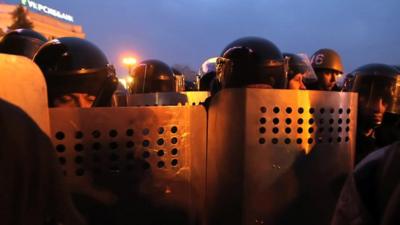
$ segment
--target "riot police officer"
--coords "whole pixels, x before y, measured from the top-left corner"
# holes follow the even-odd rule
[[[339,90],[336,83],[338,78],[342,77],[343,71],[343,67],[340,55],[336,51],[329,49],[324,48],[317,51],[312,55],[311,59],[311,63],[318,78],[318,81],[313,84],[308,86],[308,89],[314,90],[337,91]]]
[[[191,90],[193,87],[190,86],[190,81],[186,81],[185,78],[184,74],[179,70],[176,68],[172,67],[171,69],[172,69],[174,76],[176,90],[174,91],[179,92],[183,92],[187,90]]]
[[[288,61],[288,89],[306,90],[306,86],[305,83],[309,83],[316,82],[317,80],[316,76],[308,60],[307,56],[303,54],[283,53],[283,55]]]
[[[354,80],[355,78],[353,73],[350,73],[346,74],[344,78],[342,84],[343,82],[342,88],[341,86],[341,91],[347,92],[351,91],[353,86]]]
[[[356,159],[356,162],[358,162],[375,149],[375,128],[381,124],[383,119],[384,113],[399,113],[399,100],[400,96],[399,91],[399,74],[397,70],[391,66],[383,64],[368,64],[358,68],[351,73],[355,76],[352,91],[359,93],[358,108],[358,117]]]
[[[197,87],[198,85],[198,90],[203,91],[210,91],[212,86],[213,80],[216,79],[216,63],[217,57],[212,57],[203,62],[199,70],[198,75],[198,82]]]
[[[221,55],[217,60],[217,77],[221,84],[221,88],[241,88],[245,87],[268,88],[275,88],[282,89],[286,88],[287,79],[286,76],[287,63],[284,59],[281,52],[275,44],[265,39],[257,37],[244,37],[246,38],[241,38],[231,43],[222,51]]]
[[[39,225],[50,224],[81,225],[86,224],[74,207],[65,185],[61,170],[57,164],[57,160],[53,147],[49,138],[31,118],[20,108],[1,99],[0,100],[0,125],[2,132],[0,139],[0,220],[2,225],[29,224],[35,224]],[[55,223],[46,223],[50,220]]]
[[[281,52],[275,44],[268,40],[258,37],[245,37],[236,40],[231,43],[222,51],[221,56],[216,59],[216,77],[218,77],[211,82],[211,97],[207,98],[204,105],[208,110],[212,96],[222,89],[225,88],[265,88],[269,89],[274,88],[281,89],[285,89],[287,85],[287,77],[286,73],[287,69],[287,62],[284,58]]]
[[[0,42],[0,52],[3,53],[18,55],[25,56],[32,59],[35,53],[39,48],[43,44],[48,41],[45,37],[39,33],[33,30],[27,29],[15,29],[17,30],[12,30],[6,33],[2,38]]]
[[[79,107],[86,108],[90,107],[107,106],[111,104],[112,95],[118,84],[114,68],[108,61],[106,57],[100,49],[90,42],[83,39],[71,37],[66,37],[49,41],[42,46],[35,55],[33,60],[40,68],[45,76],[48,90],[49,107]]]
[[[400,164],[398,163],[400,159],[400,142],[396,142],[390,145],[371,153],[358,164],[354,172],[349,176],[338,201],[331,225],[369,224],[392,225],[396,225],[400,223],[400,175]]]
[[[168,65],[161,61],[157,60],[146,60],[139,63],[133,70],[132,75],[133,80],[128,88],[128,89],[131,94],[142,93],[165,92],[176,92],[176,83],[172,69]]]

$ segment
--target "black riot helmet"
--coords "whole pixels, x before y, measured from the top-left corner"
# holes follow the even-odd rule
[[[354,80],[355,78],[353,73],[349,73],[347,74],[346,74],[342,82],[342,87],[341,91],[345,92],[349,92],[352,91],[353,83],[354,85]]]
[[[32,59],[35,53],[40,47],[43,44],[48,41],[45,37],[39,33],[33,30],[29,29],[15,29],[17,30],[12,30],[6,33],[2,38],[0,42],[0,52],[3,53],[25,56]]]
[[[217,60],[217,76],[223,88],[236,88],[245,87],[251,85],[256,85],[263,84],[271,86],[273,88],[285,88],[286,84],[286,70],[287,64],[278,48],[271,42],[265,39],[256,37],[246,37],[237,40],[231,43],[222,51],[221,56]]]
[[[313,54],[311,58],[311,63],[314,70],[331,70],[335,71],[340,74],[342,74],[344,69],[343,70],[343,66],[340,55],[334,50],[332,49],[323,48],[325,49],[320,49]]]
[[[208,72],[202,75],[199,80],[199,90],[202,91],[210,91],[211,89],[211,84],[216,77],[216,72],[214,71],[210,71],[212,72]]]
[[[48,90],[49,100],[50,107],[55,98],[68,94],[75,93],[86,93],[96,97],[92,107],[105,106],[110,106],[112,95],[118,84],[118,80],[116,76],[114,67],[110,64],[102,51],[89,41],[83,39],[71,37],[66,37],[49,41],[42,46],[35,55],[33,60],[40,68],[45,76]]]
[[[382,98],[383,101],[387,106],[386,112],[400,114],[400,72],[393,67],[388,65],[382,64],[368,64],[358,68],[351,73],[355,76],[352,90],[359,93],[359,97],[365,97],[369,100],[373,100],[373,98]]]
[[[165,92],[176,92],[176,85],[174,75],[172,69],[168,65],[161,61],[157,60],[145,60],[138,64],[133,70],[132,75],[133,81],[130,85],[129,90],[132,93],[142,93]]]

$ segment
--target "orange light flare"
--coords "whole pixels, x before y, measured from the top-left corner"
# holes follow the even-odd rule
[[[126,56],[122,58],[122,63],[127,66],[129,76],[130,75],[132,74],[132,70],[137,63],[137,61],[136,57],[130,56]]]
[[[123,64],[130,66],[132,66],[136,64],[137,63],[137,59],[133,57],[124,57],[122,60]]]

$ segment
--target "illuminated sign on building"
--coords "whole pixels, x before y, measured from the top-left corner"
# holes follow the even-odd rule
[[[41,4],[30,0],[21,0],[21,2],[23,5],[36,10],[53,16],[58,18],[63,19],[70,22],[74,22],[74,20],[73,16],[69,15],[70,14],[63,13],[57,10]]]

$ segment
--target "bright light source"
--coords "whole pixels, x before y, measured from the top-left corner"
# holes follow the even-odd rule
[[[124,86],[125,90],[127,88],[127,84],[125,79],[124,78],[120,78],[118,79],[120,83]]]
[[[123,63],[124,64],[125,64],[129,66],[131,66],[137,63],[137,62],[136,58],[132,57],[125,57],[125,59],[124,57],[122,61]]]
[[[125,78],[127,83],[132,83],[133,82],[133,78],[130,76],[129,76]]]

